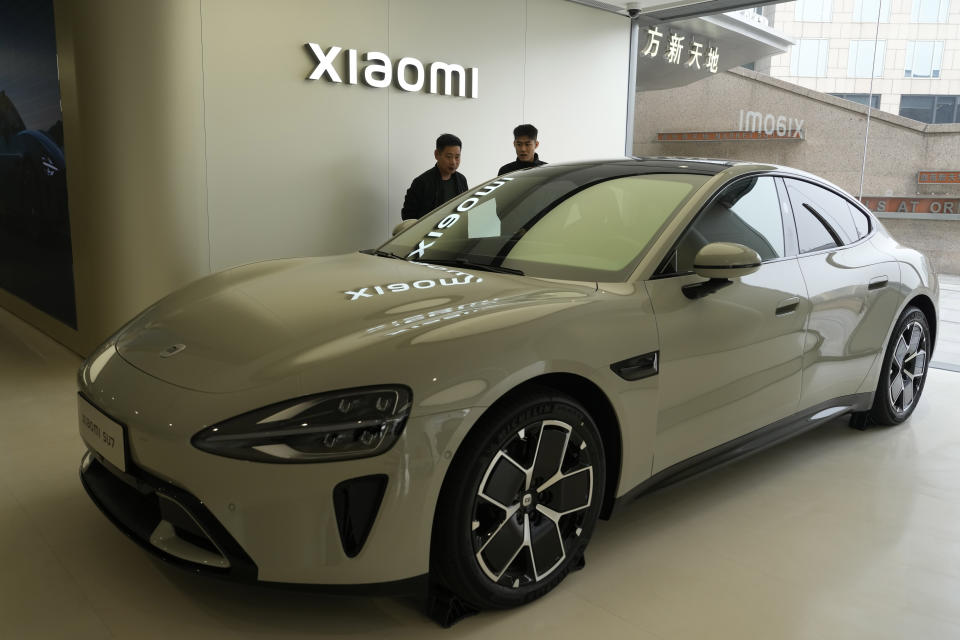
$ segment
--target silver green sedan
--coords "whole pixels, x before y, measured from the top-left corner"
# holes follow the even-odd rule
[[[146,309],[93,353],[79,372],[79,430],[88,447],[80,472],[90,497],[117,526],[146,548],[173,563],[242,580],[372,590],[428,589],[432,615],[445,623],[469,610],[515,606],[543,595],[580,565],[595,524],[637,496],[780,441],[846,413],[855,427],[903,423],[919,402],[937,330],[937,281],[925,256],[898,244],[860,203],[831,183],[786,167],[699,159],[645,158],[549,165],[505,175],[461,195],[398,232],[380,248],[341,256],[277,260],[233,268],[197,281]]]

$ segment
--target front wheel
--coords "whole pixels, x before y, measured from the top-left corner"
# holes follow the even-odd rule
[[[885,352],[879,382],[870,416],[872,422],[882,425],[892,425],[904,422],[912,413],[919,401],[925,382],[930,357],[931,335],[927,319],[921,310],[911,306],[906,309],[898,320]]]
[[[477,608],[502,608],[515,606],[537,598],[554,588],[580,560],[597,520],[603,497],[605,466],[603,447],[596,427],[586,410],[571,398],[543,389],[509,401],[482,420],[461,446],[442,491],[435,520],[432,570],[446,587]]]

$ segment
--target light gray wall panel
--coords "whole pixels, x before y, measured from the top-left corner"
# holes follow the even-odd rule
[[[315,58],[303,45],[311,41],[326,49],[336,45],[344,48],[337,61],[342,66],[348,48],[382,51],[387,39],[387,0],[356,3],[309,0],[286,0],[267,4],[257,0],[203,0],[204,92],[206,109],[208,192],[211,229],[210,256],[213,270],[253,261],[281,257],[332,254],[369,246],[382,237],[385,226],[387,157],[385,150],[388,100],[392,90],[306,79],[315,67]]]
[[[479,99],[390,91],[390,134],[389,138],[390,184],[389,226],[398,223],[405,193],[412,179],[434,164],[435,139],[442,133],[453,133],[463,140],[461,171],[467,178],[471,187],[495,176],[499,167],[516,159],[512,146],[512,128],[521,122],[523,111],[523,71],[525,60],[524,2],[513,0],[495,0],[483,3],[439,2],[432,0],[396,0],[391,3],[390,46],[392,57],[413,56],[426,64],[437,60],[480,69]]]
[[[549,162],[590,158],[619,157],[624,156],[629,42],[629,20],[625,17],[571,3],[551,0],[527,0],[527,63],[524,70],[525,101],[523,119],[534,123],[539,129],[541,156]]]

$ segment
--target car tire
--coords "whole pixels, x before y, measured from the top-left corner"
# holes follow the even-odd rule
[[[605,463],[603,447],[596,425],[581,404],[571,398],[545,388],[536,388],[509,399],[482,419],[461,445],[448,473],[436,510],[431,567],[434,578],[472,607],[483,609],[513,607],[533,600],[552,590],[571,570],[582,566],[583,554],[599,516],[605,483]]]
[[[926,317],[920,309],[910,306],[905,309],[896,323],[885,352],[879,381],[870,415],[870,422],[881,425],[897,425],[908,419],[917,405],[924,387],[930,358],[931,334]]]

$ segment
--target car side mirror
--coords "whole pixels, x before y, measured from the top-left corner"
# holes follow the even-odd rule
[[[731,279],[749,275],[757,271],[761,265],[762,259],[755,250],[737,243],[716,242],[708,244],[700,249],[694,259],[693,269],[696,274],[709,280],[703,282],[686,285],[682,288],[684,295],[690,299],[696,299],[705,296],[731,284]]]
[[[392,236],[396,236],[405,231],[411,227],[419,221],[418,219],[405,219],[395,226],[392,232]]]

